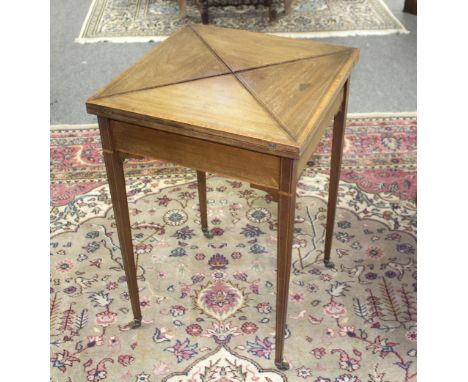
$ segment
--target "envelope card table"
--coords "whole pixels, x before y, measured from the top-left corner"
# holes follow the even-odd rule
[[[192,24],[185,26],[173,34],[87,100],[87,112],[97,115],[120,246],[134,318],[133,327],[141,326],[141,315],[123,166],[123,160],[130,156],[151,157],[196,169],[197,173],[202,231],[208,236],[206,204],[206,172],[213,172],[248,182],[254,187],[269,192],[278,203],[277,275],[275,361],[278,368],[288,368],[283,359],[284,337],[290,274],[297,181],[330,121],[334,119],[324,260],[326,266],[333,266],[330,257],[346,115],[350,73],[358,58],[358,49],[306,40],[292,39],[244,31]]]

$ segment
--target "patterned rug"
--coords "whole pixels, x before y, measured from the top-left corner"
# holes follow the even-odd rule
[[[369,35],[396,33],[409,33],[394,16],[382,0],[295,0],[290,14],[285,16],[282,1],[277,7],[279,14],[276,22],[268,23],[268,11],[262,7],[244,6],[238,7],[210,8],[210,23],[215,25],[294,37],[313,37]],[[142,42],[162,40],[185,23],[201,23],[201,18],[195,0],[187,0],[187,17],[182,20],[179,16],[178,5],[176,0],[94,0],[82,27],[80,34],[76,41],[81,43],[102,41],[119,42]]]
[[[214,382],[240,381],[379,382],[416,381],[416,117],[406,115],[390,117],[353,117],[348,122],[332,255],[336,269],[326,269],[322,263],[330,150],[330,129],[326,134],[299,181],[291,284],[284,356],[291,364],[291,370],[280,372],[273,365],[274,352],[276,237],[276,205],[264,192],[249,188],[248,184],[214,175],[208,176],[209,223],[214,239],[205,239],[200,230],[194,171],[155,161],[131,160],[125,164],[134,245],[137,258],[143,325],[138,330],[129,330],[126,324],[132,320],[130,305],[96,126],[55,126],[51,133],[51,370],[51,381]]]

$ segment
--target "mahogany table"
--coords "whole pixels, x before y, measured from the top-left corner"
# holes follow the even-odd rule
[[[269,192],[278,203],[277,279],[275,363],[280,370],[289,367],[283,360],[284,336],[290,275],[297,181],[330,121],[334,119],[329,195],[324,260],[326,266],[331,267],[330,257],[345,124],[350,72],[358,58],[358,49],[341,46],[202,25],[187,25],[177,31],[91,97],[86,104],[88,113],[97,115],[120,245],[134,318],[133,327],[141,326],[141,315],[122,160],[130,156],[148,156],[197,169],[199,197],[202,229],[207,237],[206,186],[205,172],[212,172],[250,182],[252,186]]]

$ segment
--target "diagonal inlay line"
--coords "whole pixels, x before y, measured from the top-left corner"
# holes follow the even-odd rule
[[[222,76],[229,75],[232,73],[230,72],[226,73],[218,74],[197,77],[190,79],[172,82],[168,83],[164,83],[159,85],[144,87],[138,89],[125,91],[104,96],[95,97],[94,99],[98,100],[99,99],[110,98],[116,96],[132,93],[159,88],[190,82],[196,81],[199,80]]]
[[[224,61],[208,43],[189,25],[192,30],[211,52],[229,69],[231,73],[236,79],[249,93],[262,108],[269,114],[286,134],[291,138],[294,143],[298,143],[296,140],[287,129],[285,125],[278,116],[271,111],[256,95],[236,74]]]
[[[97,100],[136,92],[169,86],[198,80],[205,79],[239,73],[242,73],[262,68],[271,67],[284,64],[307,60],[340,54],[346,51],[346,50],[319,55],[307,57],[296,59],[288,60],[275,63],[251,67],[234,71],[215,53],[213,49],[206,44],[215,55],[226,68],[230,72],[224,73],[197,77],[190,79],[167,83],[160,84],[158,85],[145,87],[133,90],[131,90],[115,93],[108,95],[93,97]],[[198,36],[200,39],[202,38]]]
[[[147,52],[131,65],[117,77],[100,89],[98,91],[92,98],[96,100],[137,92],[141,90],[147,90],[193,81],[200,79],[210,78],[230,74],[230,70],[225,63],[210,52],[206,52],[204,43],[199,40],[198,36],[194,33],[192,28],[187,25],[185,27],[181,28],[171,35],[167,41],[176,36],[177,35],[181,35],[185,32],[195,41],[200,43],[201,50],[203,48],[203,53],[208,54],[210,59],[214,60],[218,64],[222,71],[221,73],[211,74],[201,74],[193,75],[189,78],[181,79],[178,80],[162,81],[153,85],[149,85],[133,89],[117,91],[110,94],[104,94],[108,87],[117,84],[136,68],[151,63],[151,61],[158,58],[158,49],[171,46],[169,42],[169,46],[164,42],[158,44]]]
[[[271,67],[279,65],[292,63],[301,61],[308,60],[330,56],[342,54],[351,49],[344,49],[346,50],[336,52],[326,53],[319,55],[311,56],[295,59],[288,60],[275,63],[262,65],[258,66],[241,69],[234,71],[234,73],[242,73],[253,70],[264,68]]]
[[[305,57],[268,64],[251,67],[234,71],[202,37],[190,24],[186,25],[218,61],[220,63],[228,70],[228,72],[219,74],[209,75],[173,82],[150,86],[133,90],[124,91],[108,95],[94,97],[95,100],[110,98],[122,95],[159,88],[205,79],[224,76],[232,74],[236,79],[247,91],[263,109],[267,114],[271,116],[274,120],[293,142],[297,143],[296,138],[289,131],[286,127],[286,124],[260,99],[253,89],[249,86],[247,82],[238,76],[237,73],[242,73],[268,67],[272,67],[280,65],[329,56],[340,54],[342,54],[348,50],[346,49],[340,51]]]
[[[238,81],[252,96],[257,102],[257,103],[261,105],[263,109],[267,111],[268,113],[279,125],[295,143],[297,143],[296,139],[289,131],[286,127],[285,123],[272,111],[271,111],[265,103],[261,100],[250,86],[244,80],[237,76],[235,72],[233,72],[234,77],[235,77]]]

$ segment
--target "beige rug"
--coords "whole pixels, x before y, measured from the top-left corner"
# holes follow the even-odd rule
[[[132,318],[128,293],[96,126],[56,126],[51,131],[51,308],[51,343],[50,348],[51,382],[94,382],[101,381],[160,382],[276,382],[293,381],[316,382],[416,382],[416,119],[413,115],[353,117],[348,122],[332,255],[336,269],[326,269],[322,263],[330,148],[329,130],[299,181],[293,251],[293,264],[284,357],[291,363],[291,370],[280,372],[273,367],[274,344],[276,269],[276,204],[263,192],[249,188],[248,184],[216,176],[207,179],[209,225],[214,237],[209,241],[200,233],[195,172],[155,161],[131,160],[125,164],[134,247],[137,257],[143,326],[131,331],[126,325]]]
[[[210,23],[215,25],[300,38],[364,35],[378,35],[394,33],[409,33],[391,12],[382,0],[296,0],[289,15],[284,15],[282,1],[277,6],[279,13],[278,19],[273,23],[268,22],[267,11],[261,7],[238,7],[210,8]],[[194,0],[187,0],[187,18],[180,19],[176,0],[94,0],[84,22],[79,36],[76,41],[82,43],[105,41],[114,42],[142,42],[162,40],[185,23],[201,23],[199,11]]]

